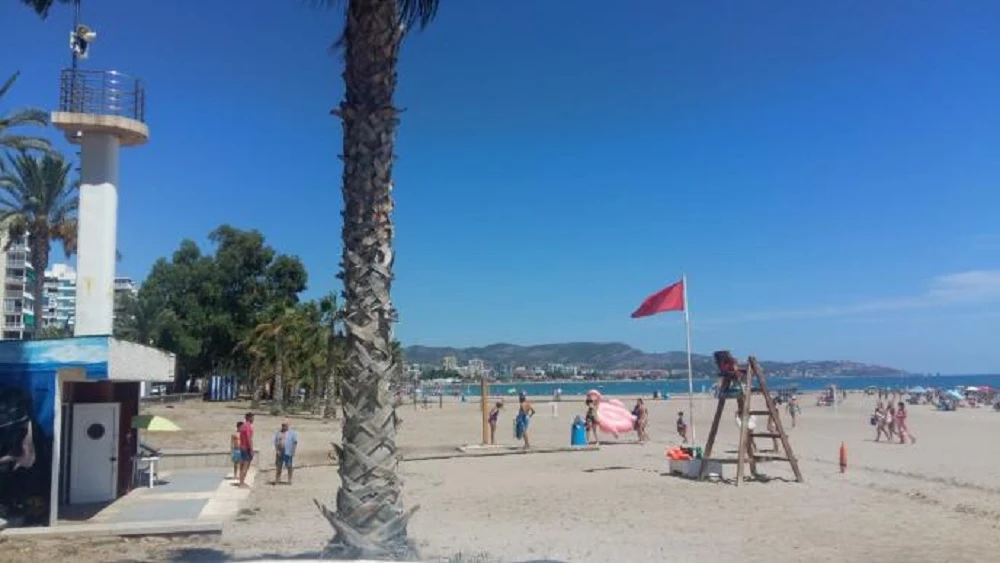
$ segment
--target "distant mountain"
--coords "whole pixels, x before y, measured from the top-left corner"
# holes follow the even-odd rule
[[[570,342],[566,343],[525,346],[503,343],[480,347],[465,348],[414,346],[404,348],[406,362],[439,366],[444,356],[456,356],[460,364],[464,365],[471,359],[480,359],[490,366],[507,366],[544,367],[549,364],[572,365],[602,371],[627,370],[670,370],[675,373],[686,373],[687,361],[685,352],[647,353],[622,343]],[[905,371],[893,368],[848,361],[835,360],[782,362],[762,360],[762,366],[768,374],[781,375],[849,375],[862,376],[885,375],[903,375]],[[713,358],[708,355],[694,354],[692,358],[693,370],[696,374],[707,375],[714,374],[716,370]]]

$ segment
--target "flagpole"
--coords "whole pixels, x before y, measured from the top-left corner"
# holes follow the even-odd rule
[[[694,416],[693,385],[692,351],[691,340],[691,331],[689,309],[689,304],[687,290],[687,281],[686,274],[682,274],[682,279],[684,310],[686,333],[687,357],[689,397],[689,417],[691,428],[691,441],[692,445],[696,445],[696,432]]]

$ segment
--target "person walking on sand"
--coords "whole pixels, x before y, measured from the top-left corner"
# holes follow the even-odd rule
[[[490,445],[495,445],[496,443],[495,438],[496,428],[498,421],[499,415],[503,405],[503,402],[498,401],[488,415],[488,422],[490,429]]]
[[[527,397],[522,395],[520,402],[519,410],[515,422],[515,437],[524,441],[524,449],[530,449],[530,442],[528,430],[531,417],[536,413]]]
[[[792,428],[796,428],[797,417],[799,410],[799,406],[797,400],[795,396],[791,396],[787,404],[787,408],[792,424]]]
[[[646,431],[648,423],[648,411],[642,398],[638,398],[632,413],[635,418],[635,427],[640,443],[644,443],[649,440]]]
[[[237,480],[239,479],[242,457],[240,445],[240,432],[244,422],[240,421],[236,423],[236,431],[231,436],[231,455],[234,469],[232,479]]]
[[[891,441],[891,439],[887,425],[887,412],[885,406],[882,401],[879,401],[874,411],[873,418],[876,428],[876,436],[875,441],[879,442],[884,433],[884,435],[887,441]]]
[[[895,435],[895,409],[891,402],[890,404],[889,402],[886,412],[885,418],[886,430],[888,434],[888,440],[892,440]]]
[[[281,482],[282,467],[287,468],[288,482],[291,486],[293,478],[293,461],[298,441],[296,432],[290,429],[290,425],[287,419],[282,421],[280,428],[276,433],[274,439],[275,455],[275,485]]]
[[[599,444],[599,438],[597,430],[598,414],[598,410],[596,404],[592,398],[588,397],[585,402],[587,408],[585,418],[585,423],[586,437],[588,444]],[[590,438],[592,433],[594,439],[591,443]]]
[[[685,422],[683,410],[682,412],[678,412],[678,417],[676,423],[676,427],[678,435],[682,438],[682,443],[688,443],[687,432],[687,423]]]
[[[246,412],[243,424],[239,430],[239,443],[241,458],[239,473],[239,487],[246,487],[246,477],[254,456],[253,441],[253,426],[254,414],[251,412]]]
[[[915,444],[916,440],[914,435],[909,431],[907,422],[908,416],[904,402],[899,402],[895,417],[896,430],[900,443],[905,445],[906,441],[906,438],[909,438],[911,444]]]

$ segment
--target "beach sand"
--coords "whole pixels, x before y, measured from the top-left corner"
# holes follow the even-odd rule
[[[939,412],[926,405],[908,407],[917,445],[876,443],[868,418],[874,398],[852,393],[838,409],[814,406],[815,396],[803,395],[798,427],[788,432],[806,482],[792,483],[788,463],[776,462],[759,466],[775,480],[736,487],[731,483],[695,482],[666,474],[665,448],[678,442],[673,427],[678,410],[689,411],[687,397],[649,401],[651,443],[638,445],[631,434],[592,451],[406,461],[401,464],[406,506],[421,505],[408,528],[425,561],[484,554],[482,561],[550,560],[572,562],[645,561],[969,561],[996,560],[1000,551],[1000,446],[995,439],[1000,413],[986,408]],[[295,486],[271,485],[267,473],[257,480],[249,505],[220,537],[132,540],[108,539],[72,540],[74,553],[83,560],[208,561],[221,557],[307,557],[320,551],[333,533],[313,505],[313,498],[332,503],[337,487],[336,467],[316,466],[298,469]],[[460,403],[452,399],[427,409],[401,406],[400,448],[406,458],[456,454],[456,447],[481,441],[479,403]],[[156,446],[180,448],[225,444],[231,426],[247,406],[194,403],[151,409],[178,422],[187,432],[148,437]],[[534,401],[537,411],[530,428],[533,444],[541,448],[568,445],[571,420],[583,411],[582,402],[564,398],[555,417],[547,400]],[[339,434],[339,425],[302,418],[291,418],[300,435],[300,457],[321,460]],[[16,561],[35,561],[64,552],[66,543],[53,540],[22,541],[3,548]],[[695,399],[694,418],[700,443],[704,443],[716,402],[708,397]],[[722,422],[717,452],[736,450],[735,400]],[[513,444],[512,419],[517,403],[507,401],[497,432],[501,443]],[[262,416],[256,421],[258,436],[269,436],[279,420]],[[848,448],[848,472],[839,474],[838,453],[842,441]],[[734,477],[735,465],[727,465],[727,476]],[[261,456],[264,469],[269,469],[269,456]],[[621,397],[630,407],[634,397]]]

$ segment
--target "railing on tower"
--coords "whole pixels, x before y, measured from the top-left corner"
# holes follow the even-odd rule
[[[103,115],[123,117],[144,122],[145,92],[141,80],[116,71],[106,71],[71,69],[61,70],[59,108],[61,112]]]

